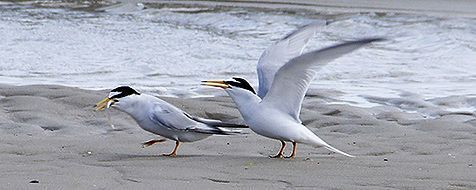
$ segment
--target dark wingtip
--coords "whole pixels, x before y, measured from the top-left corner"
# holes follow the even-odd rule
[[[368,44],[374,42],[380,42],[385,41],[388,39],[381,37],[373,37],[369,38],[366,38],[358,39],[350,41],[346,41],[348,42],[340,45],[349,44],[349,43],[352,44],[363,44],[361,45]]]
[[[387,41],[387,39],[382,37],[376,37],[372,38],[367,38],[360,40],[365,43],[378,42]]]
[[[249,128],[249,126],[240,124],[234,124],[228,123],[228,125],[220,126],[218,127],[227,128]]]

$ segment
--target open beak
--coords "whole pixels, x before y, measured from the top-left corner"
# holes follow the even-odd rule
[[[97,103],[96,102],[96,106],[95,104],[96,111],[101,111],[105,109],[110,107],[113,101],[109,98],[107,97]]]
[[[230,88],[230,85],[226,84],[226,82],[225,81],[215,80],[209,80],[207,81],[202,81],[202,84],[200,84],[206,86],[219,87],[225,89]]]

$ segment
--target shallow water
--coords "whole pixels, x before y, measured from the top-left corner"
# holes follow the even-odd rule
[[[219,90],[199,87],[200,81],[206,79],[227,79],[233,76],[242,76],[256,84],[255,66],[260,55],[266,47],[298,27],[314,21],[331,20],[331,25],[323,25],[322,29],[310,43],[308,50],[322,47],[346,40],[375,36],[383,36],[391,40],[378,43],[338,59],[324,68],[310,88],[342,92],[334,103],[348,103],[363,106],[371,106],[382,103],[369,101],[366,96],[395,98],[407,93],[418,94],[423,99],[452,96],[476,97],[476,20],[467,18],[442,18],[420,15],[371,13],[349,14],[297,14],[282,12],[267,12],[237,8],[153,8],[141,9],[129,5],[105,8],[103,12],[40,7],[27,4],[0,3],[0,79],[2,83],[19,85],[32,84],[58,84],[91,89],[108,89],[120,85],[131,85],[141,90],[164,95],[188,97],[223,94]],[[467,109],[476,105],[463,105],[454,109]]]

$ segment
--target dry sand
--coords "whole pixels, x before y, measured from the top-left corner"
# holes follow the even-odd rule
[[[249,134],[238,136],[214,136],[202,141],[184,144],[179,151],[179,156],[175,158],[161,157],[161,153],[170,152],[174,143],[170,141],[147,148],[140,148],[142,142],[156,137],[142,130],[126,115],[116,111],[111,112],[118,130],[112,130],[108,125],[105,112],[94,112],[92,105],[106,95],[107,91],[92,91],[60,86],[16,86],[0,85],[0,172],[1,189],[109,189],[113,188],[128,189],[264,189],[292,188],[305,189],[476,189],[476,118],[474,113],[461,113],[441,112],[432,119],[425,119],[420,114],[404,113],[393,107],[358,108],[346,105],[329,105],[325,100],[333,95],[324,91],[307,97],[304,104],[302,119],[305,124],[330,144],[358,157],[351,158],[303,145],[298,147],[298,157],[294,160],[269,159],[267,155],[277,153],[280,142],[259,136],[248,130]],[[189,99],[163,98],[195,115],[237,121],[241,118],[228,97]],[[455,101],[451,97],[437,101],[450,103]],[[474,103],[475,99],[465,99]]]

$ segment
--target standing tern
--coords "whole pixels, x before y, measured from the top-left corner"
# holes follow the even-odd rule
[[[328,150],[342,154],[349,157],[355,157],[329,145],[306,127],[302,123],[299,117],[302,102],[310,84],[317,74],[317,71],[326,64],[343,55],[351,52],[369,43],[384,40],[379,38],[372,38],[353,41],[343,43],[307,53],[299,56],[308,40],[314,34],[315,26],[309,25],[294,32],[287,36],[281,41],[267,49],[260,58],[258,65],[259,90],[257,95],[247,80],[241,78],[235,77],[231,80],[225,81],[202,81],[202,85],[223,88],[233,100],[237,106],[245,122],[250,128],[253,131],[260,135],[270,138],[279,140],[281,143],[281,147],[277,155],[269,157],[277,158],[281,158],[285,157],[283,153],[287,141],[293,143],[293,150],[290,156],[285,158],[295,158],[296,155],[297,143],[301,143],[311,145],[317,147],[324,147]],[[288,58],[294,55],[297,57],[292,58]]]
[[[147,131],[175,141],[176,143],[173,151],[169,154],[162,154],[165,156],[176,156],[179,146],[181,142],[192,142],[204,139],[214,134],[223,135],[228,135],[241,133],[239,131],[224,129],[224,127],[241,128],[246,126],[227,123],[216,120],[200,118],[192,116],[165,101],[153,96],[141,93],[128,86],[121,86],[112,90],[106,98],[96,104],[96,110],[103,110],[112,107],[126,113],[132,117],[142,129]],[[142,143],[146,147],[156,143],[165,141],[165,139],[153,140]]]

